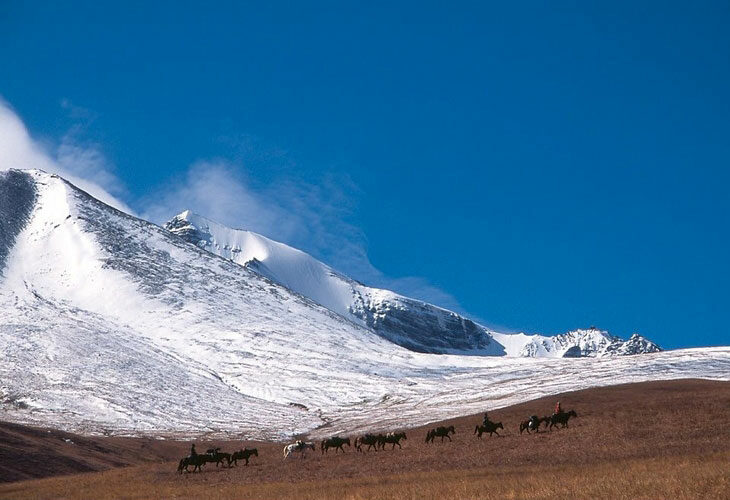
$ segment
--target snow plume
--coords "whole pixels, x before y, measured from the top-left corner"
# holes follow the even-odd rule
[[[186,208],[230,227],[250,230],[306,251],[334,268],[359,280],[368,285],[392,290],[461,313],[465,313],[452,296],[418,277],[389,278],[370,262],[367,252],[367,239],[359,227],[352,222],[357,200],[363,194],[346,174],[332,174],[325,176],[316,184],[297,178],[282,176],[267,185],[256,185],[247,178],[243,166],[222,160],[198,161],[177,178],[154,190],[152,195],[135,206],[145,219],[161,224]],[[0,99],[0,171],[12,168],[44,170],[61,176],[93,196],[118,209],[134,215],[134,211],[122,199],[127,193],[98,145],[86,143],[83,139],[85,130],[94,117],[92,112],[63,99],[61,106],[76,123],[56,144],[38,141],[31,137],[24,123],[8,104]],[[286,159],[286,152],[262,152],[260,147],[249,147],[245,152],[259,169]]]
[[[6,102],[0,99],[0,171],[13,168],[24,169],[38,169],[57,174],[71,182],[95,197],[122,211],[133,214],[129,206],[111,193],[123,193],[122,184],[112,172],[112,168],[96,145],[84,145],[78,140],[84,124],[80,123],[65,135],[57,146],[47,146],[33,139],[22,121]]]
[[[222,160],[197,162],[182,176],[172,180],[166,188],[159,190],[145,204],[143,215],[149,220],[161,224],[187,209],[232,228],[250,230],[307,252],[339,271],[355,278],[370,286],[388,289],[459,312],[463,312],[457,301],[449,294],[429,284],[425,279],[416,277],[390,278],[377,269],[370,261],[367,252],[367,240],[361,229],[352,221],[358,198],[362,195],[359,189],[347,175],[334,173],[325,176],[316,184],[289,177],[280,177],[268,185],[255,185],[242,173],[243,167]]]

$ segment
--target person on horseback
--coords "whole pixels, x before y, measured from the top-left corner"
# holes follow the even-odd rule
[[[556,404],[555,410],[555,414],[561,414],[562,412],[561,403],[558,401]]]
[[[197,455],[197,453],[195,449],[195,444],[193,443],[191,447],[190,457],[196,457]]]
[[[486,413],[485,411],[483,419],[483,426],[487,426],[490,422],[487,411]]]

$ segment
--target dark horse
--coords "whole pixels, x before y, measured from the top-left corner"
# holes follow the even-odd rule
[[[212,454],[207,453],[205,454],[199,454],[188,456],[180,460],[179,465],[177,470],[182,474],[183,470],[189,473],[188,466],[194,466],[193,472],[198,471],[202,471],[202,466],[209,462],[213,462],[216,461]]]
[[[490,437],[491,437],[493,433],[500,436],[496,429],[504,429],[504,428],[501,422],[494,422],[490,421],[481,426],[476,425],[474,433],[481,439],[483,433],[489,433]]]
[[[382,434],[379,435],[367,434],[355,440],[355,446],[359,452],[363,452],[362,447],[364,445],[368,445],[367,451],[374,447],[377,452],[379,443],[384,437]]]
[[[447,427],[440,426],[432,430],[428,431],[425,442],[433,442],[435,437],[441,437],[441,442],[443,442],[444,437],[445,437],[452,441],[450,434],[455,434],[455,430],[454,425]]]
[[[383,436],[379,443],[382,449],[384,449],[387,443],[392,443],[392,450],[397,445],[401,448],[400,440],[407,440],[406,433],[402,432],[397,433],[389,432]]]
[[[546,427],[550,421],[550,416],[538,417],[534,415],[529,419],[524,421],[520,423],[519,430],[520,428],[520,434],[526,430],[529,434],[532,429],[536,432],[539,432],[539,428],[541,423],[546,423]]]
[[[234,452],[229,460],[228,464],[230,467],[231,463],[237,466],[237,461],[240,459],[245,460],[245,465],[248,466],[250,457],[253,455],[258,456],[258,453],[256,448],[249,449],[247,448]]]
[[[206,451],[206,455],[211,458],[206,458],[206,462],[215,462],[217,468],[220,464],[221,466],[225,460],[230,466],[231,457],[231,453],[220,452],[220,448],[211,448]]]
[[[322,453],[326,453],[329,448],[335,448],[335,454],[339,450],[344,452],[343,445],[351,446],[350,438],[341,438],[336,436],[323,440],[321,443],[321,449]]]
[[[577,418],[577,413],[573,410],[566,412],[556,413],[551,416],[550,419],[549,429],[551,430],[553,426],[558,426],[556,425],[561,424],[560,428],[564,428],[568,427],[568,422],[571,417]]]

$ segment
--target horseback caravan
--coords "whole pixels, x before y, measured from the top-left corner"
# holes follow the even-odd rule
[[[198,454],[195,449],[195,445],[192,443],[190,455],[181,459],[178,466],[177,471],[182,474],[183,470],[186,472],[190,472],[188,467],[192,465],[194,467],[193,472],[197,471],[202,472],[202,466],[208,463],[217,462],[217,458],[214,454],[220,449],[210,449],[204,454]]]
[[[426,443],[433,442],[436,437],[441,437],[441,443],[445,437],[452,441],[450,434],[455,434],[455,429],[453,425],[448,427],[440,426],[434,429],[428,431],[425,441]]]

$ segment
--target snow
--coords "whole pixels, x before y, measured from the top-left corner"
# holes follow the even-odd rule
[[[413,352],[392,342],[361,322],[350,320],[252,270],[190,244],[163,229],[110,208],[57,177],[37,171],[29,171],[38,194],[28,222],[15,237],[0,279],[0,419],[49,426],[77,432],[167,436],[199,435],[281,439],[299,433],[318,435],[402,427],[493,408],[569,390],[626,382],[693,377],[730,380],[730,347],[670,351],[636,356],[573,359],[492,357]],[[281,248],[249,235],[256,243],[254,258],[276,269],[285,264],[306,270],[307,255]],[[529,336],[509,338],[494,335],[510,354]],[[415,306],[405,298],[394,301],[392,308]]]
[[[336,271],[302,251],[252,232],[230,228],[188,210],[171,219],[165,227],[173,233],[194,244],[215,254],[247,267],[308,298],[346,319],[367,327],[375,333],[404,347],[417,351],[451,354],[492,355],[539,357],[562,357],[574,352],[584,356],[624,355],[658,351],[659,347],[639,336],[630,344],[595,328],[577,330],[553,337],[535,335],[499,333],[473,322],[451,311],[397,294],[391,291],[366,286]]]

